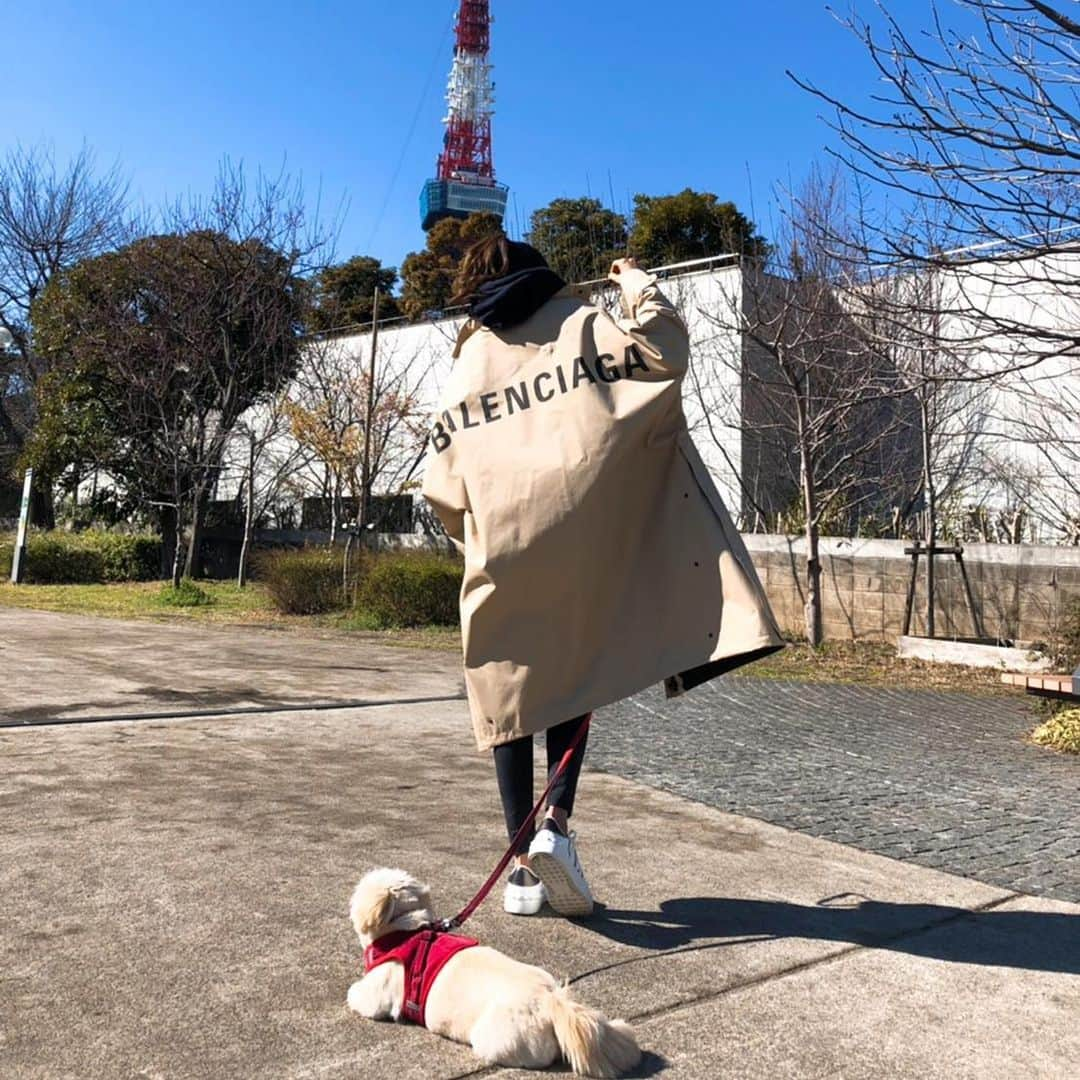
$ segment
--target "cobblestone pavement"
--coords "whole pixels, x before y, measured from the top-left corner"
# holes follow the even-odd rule
[[[598,713],[590,741],[588,764],[707,804],[887,856],[937,868],[1022,892],[1080,902],[1080,761],[1027,744],[1023,738],[1034,722],[1025,700],[959,694],[730,678],[705,685],[684,698],[668,701],[654,689]]]

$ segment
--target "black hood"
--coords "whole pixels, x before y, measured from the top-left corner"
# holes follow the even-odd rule
[[[510,257],[509,272],[480,286],[469,305],[470,316],[492,330],[507,329],[525,321],[566,285],[564,280],[548,267],[542,256],[528,244],[509,242]]]

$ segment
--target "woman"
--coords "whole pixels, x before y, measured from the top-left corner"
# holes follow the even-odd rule
[[[475,244],[465,255],[456,283],[457,300],[470,306],[432,432],[423,491],[465,559],[461,604],[465,675],[474,731],[480,750],[492,749],[508,832],[514,836],[533,805],[532,734],[546,730],[549,769],[557,762],[590,711],[663,681],[670,697],[783,646],[780,635],[743,543],[689,438],[680,398],[688,362],[688,330],[671,304],[631,258],[614,262],[609,278],[621,289],[622,320],[589,303],[588,290],[566,286],[533,248],[498,235]],[[586,915],[594,903],[568,825],[585,748],[582,741],[550,799],[541,827],[520,849],[503,898],[506,911],[532,915],[548,900],[561,915]]]

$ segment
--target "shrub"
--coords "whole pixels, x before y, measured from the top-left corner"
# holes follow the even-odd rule
[[[1035,729],[1031,737],[1034,742],[1067,753],[1080,754],[1080,708],[1068,707],[1060,710]]]
[[[1080,664],[1080,601],[1074,601],[1066,607],[1058,626],[1054,650],[1054,660],[1064,671],[1073,672]]]
[[[162,542],[160,538],[149,534],[130,535],[102,532],[90,534],[101,553],[103,572],[103,579],[106,583],[130,581],[148,581],[158,579],[161,575]]]
[[[214,598],[189,579],[185,577],[175,589],[170,583],[163,586],[158,596],[158,602],[164,606],[175,607],[189,607],[208,606],[214,603]]]
[[[425,553],[403,552],[383,554],[371,560],[361,580],[357,597],[357,608],[369,615],[382,627],[411,627],[431,625],[457,625],[459,621],[459,599],[464,568],[459,561],[443,556]]]
[[[31,532],[28,537],[24,582],[40,584],[95,584],[153,580],[159,577],[161,542],[156,536],[142,534],[132,535],[93,530],[80,533],[69,533],[61,531]],[[9,576],[14,547],[14,536],[0,540],[0,573]]]
[[[301,549],[284,549],[261,553],[255,560],[255,572],[264,583],[271,598],[278,610],[284,613],[302,615],[322,613],[345,607],[342,583],[342,554],[334,549],[309,547]]]

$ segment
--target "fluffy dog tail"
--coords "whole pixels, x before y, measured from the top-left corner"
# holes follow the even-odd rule
[[[574,1000],[565,988],[559,987],[552,991],[548,999],[548,1012],[559,1047],[574,1072],[579,1075],[601,1078],[614,1078],[635,1067],[641,1059],[641,1053],[634,1035],[629,1026],[621,1020],[608,1021],[600,1012]]]

